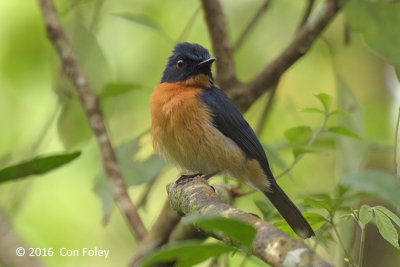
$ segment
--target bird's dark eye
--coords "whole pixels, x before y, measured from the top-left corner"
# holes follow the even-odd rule
[[[185,63],[182,59],[181,59],[177,61],[177,67],[181,69],[184,67]]]

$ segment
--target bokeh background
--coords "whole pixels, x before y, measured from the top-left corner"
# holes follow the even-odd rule
[[[41,176],[0,185],[0,218],[7,222],[7,229],[16,237],[14,246],[61,249],[99,248],[111,250],[108,259],[97,257],[64,257],[58,256],[34,258],[45,266],[124,266],[131,260],[137,244],[122,216],[110,201],[102,171],[99,151],[74,90],[60,71],[60,63],[53,48],[47,39],[37,2],[33,0],[20,1],[0,0],[0,168],[40,155],[79,150],[83,153],[78,159],[65,166]],[[357,13],[363,1],[359,0],[348,5],[345,9],[348,20],[342,11],[308,53],[286,72],[280,81],[271,111],[260,133],[260,140],[281,157],[272,161],[273,172],[278,172],[293,160],[292,152],[284,137],[285,130],[298,125],[319,126],[321,119],[318,115],[302,112],[304,108],[321,106],[314,94],[323,92],[332,96],[332,107],[350,108],[351,116],[332,118],[331,125],[344,124],[361,136],[363,140],[322,135],[316,146],[322,153],[308,154],[292,169],[291,176],[284,176],[279,183],[296,202],[311,193],[332,193],[339,180],[345,176],[361,169],[380,169],[393,172],[393,150],[397,113],[400,98],[398,81],[391,60],[399,60],[399,24],[367,25],[368,18]],[[149,135],[150,119],[149,101],[154,87],[158,84],[167,59],[177,40],[199,43],[211,50],[210,38],[198,0],[113,0],[56,0],[56,5],[68,35],[82,62],[92,87],[99,95],[113,144],[117,147],[128,143],[124,156],[126,166],[133,162],[126,178],[131,186],[129,191],[135,203],[141,200],[151,178],[158,176],[139,212],[148,227],[156,218],[166,198],[166,185],[180,175],[178,170],[156,159],[144,168],[141,163],[148,159],[152,153]],[[236,67],[239,78],[245,81],[253,77],[281,52],[292,39],[296,31],[307,1],[273,0],[268,9],[235,55]],[[263,0],[222,0],[222,4],[226,14],[231,41],[234,43]],[[383,264],[365,266],[399,266],[399,254],[378,235],[373,229],[367,241],[372,258],[377,258]],[[251,125],[256,127],[267,99],[266,94],[256,102],[245,115]],[[243,210],[260,214],[254,202],[264,198],[256,193],[238,200],[237,206]],[[334,263],[340,254],[337,242],[328,242],[328,248],[320,248],[321,256]],[[399,3],[376,1],[394,10],[378,15],[386,18],[396,11],[398,23],[400,15]],[[230,260],[232,266],[239,266],[243,255],[235,254]],[[379,44],[385,52],[397,48],[397,55],[379,53]],[[370,28],[373,36],[365,37],[362,26]],[[346,44],[345,37],[350,22],[350,42]],[[250,260],[246,266],[257,266],[260,261]],[[110,214],[104,220],[104,212],[111,209]]]

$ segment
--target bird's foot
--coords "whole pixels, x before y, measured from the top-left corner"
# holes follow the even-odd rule
[[[202,174],[201,173],[198,173],[194,174],[184,174],[179,177],[176,181],[177,186],[178,185],[183,184],[187,182],[197,176],[202,176]]]

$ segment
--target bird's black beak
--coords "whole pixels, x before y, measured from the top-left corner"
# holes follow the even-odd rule
[[[197,64],[198,69],[199,68],[207,66],[209,66],[217,59],[213,57],[208,59],[207,59]]]

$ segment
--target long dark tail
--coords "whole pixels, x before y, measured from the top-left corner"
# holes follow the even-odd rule
[[[264,193],[279,212],[298,236],[304,239],[309,238],[315,235],[311,227],[298,209],[294,204],[279,186],[276,181],[271,179],[270,191]]]

